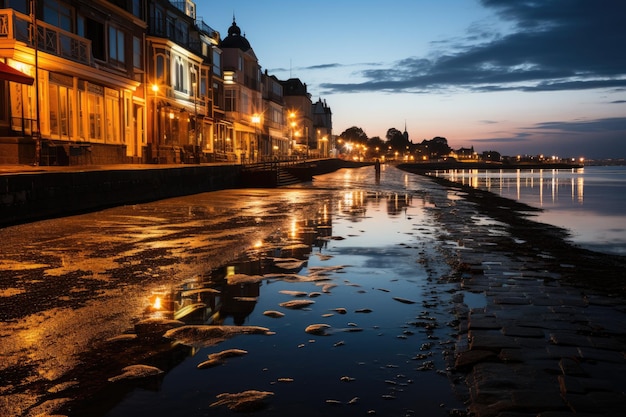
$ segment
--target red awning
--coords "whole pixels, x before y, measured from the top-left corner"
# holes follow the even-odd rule
[[[34,82],[34,78],[8,65],[4,63],[0,62],[0,80],[6,80],[22,84],[32,85]]]

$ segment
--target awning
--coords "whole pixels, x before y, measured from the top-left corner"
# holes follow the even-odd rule
[[[259,131],[252,127],[236,122],[234,124],[234,129],[237,131],[252,133],[256,133]]]
[[[8,65],[4,63],[0,62],[0,80],[5,80],[22,84],[32,85],[34,82],[34,78]]]

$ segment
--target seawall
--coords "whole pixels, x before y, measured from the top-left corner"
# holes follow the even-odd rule
[[[15,173],[0,175],[0,227],[43,219],[97,210],[115,206],[138,203],[229,188],[237,188],[240,184],[241,165],[187,165],[171,167],[132,167],[112,169],[105,168],[82,170],[48,170],[36,172]]]
[[[116,206],[140,203],[181,196],[226,189],[238,188],[242,187],[242,165],[215,164],[179,165],[161,166],[135,165],[107,167],[61,167],[16,169],[0,174],[0,227],[103,209]],[[341,168],[352,168],[368,164],[331,158],[308,161],[302,164],[311,167],[312,176],[332,172]]]

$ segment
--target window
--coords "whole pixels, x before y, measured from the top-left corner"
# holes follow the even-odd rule
[[[176,40],[183,43],[187,43],[188,39],[188,28],[185,22],[178,20],[180,21],[176,21]]]
[[[169,16],[165,19],[167,20],[166,25],[166,33],[167,37],[173,40],[175,40],[175,32],[176,26],[175,19]]]
[[[271,115],[271,121],[275,123],[280,124],[282,123],[283,114],[283,110],[282,109],[272,108]]]
[[[120,109],[119,94],[116,90],[106,89],[105,112],[106,127],[105,138],[107,142],[120,143]]]
[[[207,75],[207,71],[203,69],[201,72],[200,83],[199,95],[202,97],[206,97],[208,93],[207,90],[207,81],[208,77]]]
[[[92,44],[92,53],[95,58],[103,61],[106,59],[105,38],[105,30],[103,24],[94,20],[87,18],[85,21],[85,37],[91,40]]]
[[[232,90],[228,89],[230,90],[225,90],[225,111],[237,111],[237,107],[236,92],[235,90]]]
[[[222,74],[221,69],[221,55],[218,51],[214,49],[213,52],[213,74],[217,76],[221,77]]]
[[[272,93],[278,97],[282,97],[283,94],[282,89],[282,85],[278,83],[274,82],[272,82]]]
[[[241,97],[241,111],[247,113],[253,113],[253,111],[251,111],[251,105],[249,95],[244,92],[242,92]]]
[[[222,107],[222,97],[220,87],[221,86],[217,83],[213,83],[212,94],[214,107],[215,106],[218,108]]]
[[[142,16],[142,0],[132,0],[132,14],[137,17],[141,18]]]
[[[164,76],[165,64],[165,60],[164,56],[160,55],[156,57],[156,75],[158,83],[159,84],[164,84]]]
[[[174,86],[175,90],[182,92],[184,92],[185,91],[184,86],[184,69],[182,61],[178,56],[175,61],[175,75]]]
[[[114,27],[110,26],[109,29],[109,58],[112,63],[118,63],[122,64],[125,63],[124,43],[125,37],[124,32]]]
[[[88,131],[90,140],[102,140],[103,130],[102,122],[103,112],[103,88],[95,85],[89,85],[88,96],[88,114],[89,126]]]
[[[67,4],[54,0],[48,0],[43,3],[43,20],[47,23],[72,33],[72,8]]]
[[[140,38],[135,36],[133,38],[133,64],[135,68],[139,68],[139,69],[143,68],[142,57],[142,43]]]
[[[163,26],[163,14],[161,10],[156,8],[155,13],[155,25],[156,33],[158,34],[162,34],[164,29]]]
[[[72,128],[72,116],[73,102],[72,89],[73,81],[72,77],[61,74],[51,72],[49,75],[49,112],[50,132],[52,137],[59,138],[63,138],[67,139],[73,135]]]

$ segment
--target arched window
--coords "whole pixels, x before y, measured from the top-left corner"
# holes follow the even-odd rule
[[[185,90],[185,85],[184,68],[182,60],[180,57],[177,57],[175,61],[175,84],[174,86],[177,91],[184,92]]]

